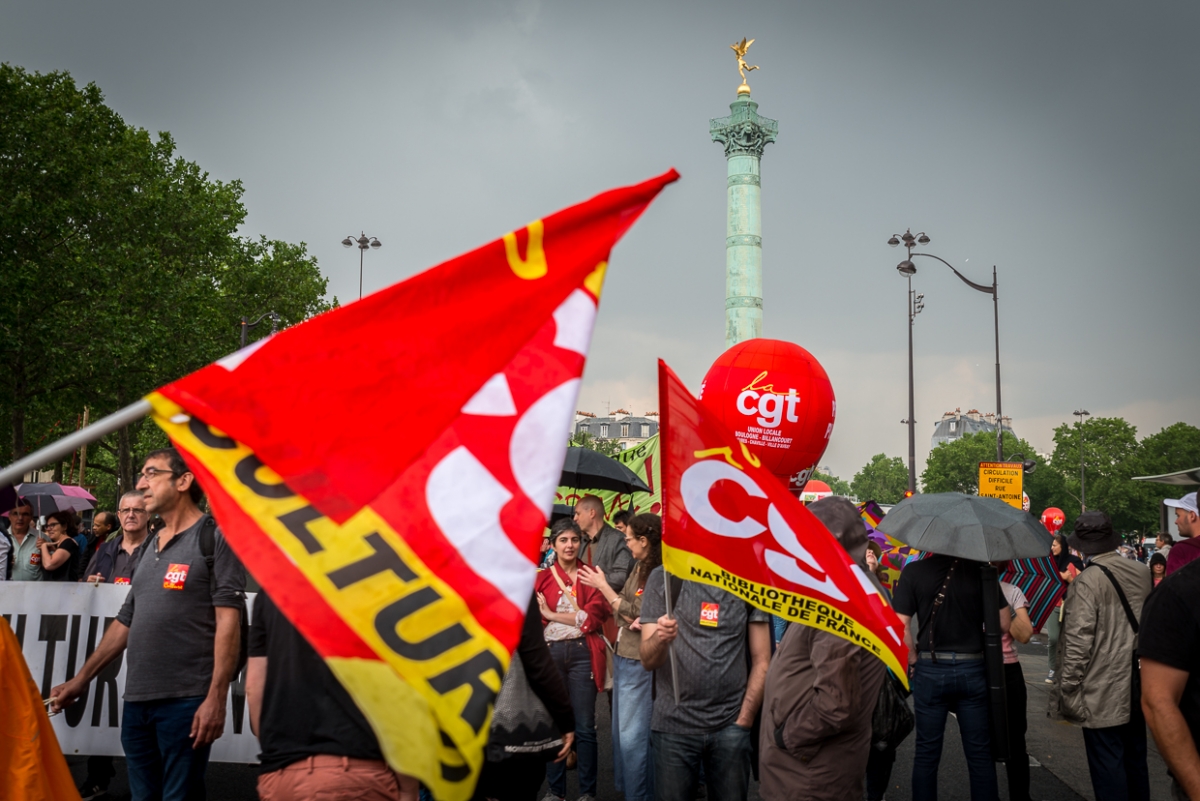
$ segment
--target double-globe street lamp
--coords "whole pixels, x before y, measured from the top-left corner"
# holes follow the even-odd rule
[[[349,236],[342,240],[341,244],[345,247],[349,248],[356,245],[360,250],[360,278],[359,297],[361,300],[363,287],[363,254],[370,248],[379,249],[383,244],[375,237],[366,238],[365,233],[361,233],[359,238],[354,238]]]
[[[973,289],[991,295],[994,303],[996,410],[997,438],[997,461],[1003,461],[1002,439],[1003,421],[1001,398],[1001,380],[999,354],[998,300],[996,268],[993,266],[993,282],[990,287],[971,281],[945,260],[933,254],[914,252],[916,245],[926,245],[932,240],[923,232],[914,236],[909,228],[903,235],[895,234],[887,241],[892,248],[904,244],[908,254],[907,258],[897,265],[898,272],[909,280],[909,418],[907,422],[909,427],[909,490],[915,493],[915,439],[912,324],[916,311],[911,286],[911,277],[918,272],[912,260],[915,255],[932,258],[948,266],[956,276]]]

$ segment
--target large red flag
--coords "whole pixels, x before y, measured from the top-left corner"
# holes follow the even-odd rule
[[[662,441],[661,475],[664,505],[663,554],[665,570],[684,579],[709,584],[731,592],[759,608],[793,622],[827,631],[857,644],[883,660],[902,680],[906,680],[907,649],[902,641],[903,625],[880,593],[819,520],[800,503],[689,391],[665,363],[659,360],[659,395]]]
[[[272,598],[329,665],[371,723],[390,766],[422,780],[441,801],[469,799],[483,758],[493,700],[516,643],[532,589],[538,546],[559,480],[609,251],[665,184],[679,177],[674,171],[642,184],[604,193],[358,302],[309,320],[151,394],[155,417],[198,475],[232,547]]]

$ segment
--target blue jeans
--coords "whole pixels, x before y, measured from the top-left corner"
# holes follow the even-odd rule
[[[591,654],[585,638],[548,643],[552,658],[567,686],[576,720],[575,738],[580,795],[597,795],[598,746],[595,724],[595,710],[597,690],[592,671]],[[546,765],[546,776],[551,793],[561,798],[566,798],[566,761],[559,763],[551,762]]]
[[[194,750],[190,734],[194,716],[204,696],[141,702],[124,701],[121,739],[127,762],[128,779],[133,801],[202,801],[206,798],[205,775],[211,745]]]
[[[947,717],[950,712],[956,713],[969,774],[971,801],[998,801],[998,784],[990,747],[988,696],[985,666],[983,660],[935,663],[920,659],[914,667],[912,678],[916,738],[912,782],[912,801],[937,801],[938,770],[943,746]]]
[[[695,797],[702,768],[706,778],[707,798],[711,801],[747,801],[751,775],[751,734],[749,730],[733,724],[714,732],[705,734],[682,734],[653,731],[651,737],[655,777],[656,801],[692,801]]]
[[[643,669],[639,660],[614,655],[613,744],[617,790],[624,794],[625,801],[648,801],[654,797],[654,780],[651,756],[650,730],[653,706],[651,695],[653,674]]]
[[[1130,721],[1120,726],[1083,729],[1084,742],[1096,801],[1149,801],[1150,797],[1147,758],[1146,726],[1139,702],[1135,700]]]

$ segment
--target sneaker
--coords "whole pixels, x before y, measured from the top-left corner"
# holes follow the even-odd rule
[[[589,794],[579,796],[578,801],[596,801],[595,797]]]
[[[82,801],[89,801],[107,796],[107,789],[99,787],[96,783],[86,782],[79,789],[79,793]]]
[[[548,792],[540,801],[565,801],[565,799],[557,796],[552,793]]]
[[[1048,684],[1053,684],[1054,682],[1055,670],[1050,670],[1044,682]]]

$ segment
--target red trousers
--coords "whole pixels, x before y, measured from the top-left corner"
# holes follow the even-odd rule
[[[395,774],[383,761],[365,760],[333,755],[317,755],[293,763],[281,769],[261,775],[258,779],[257,788],[261,801],[349,801],[354,798],[368,801],[415,801],[417,797],[417,780]]]

